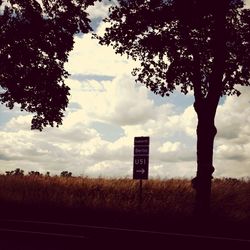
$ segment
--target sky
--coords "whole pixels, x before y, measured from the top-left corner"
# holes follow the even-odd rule
[[[30,171],[49,172],[53,175],[58,175],[63,171],[72,172],[74,176],[80,176],[114,178],[132,178],[133,168],[133,144],[135,136],[150,136],[149,178],[193,178],[196,173],[196,132],[197,118],[192,106],[193,102],[192,94],[184,95],[177,92],[171,96],[163,98],[155,95],[144,86],[135,82],[131,72],[137,63],[114,53],[113,48],[99,45],[97,40],[91,39],[91,34],[76,36],[74,48],[70,53],[69,60],[65,67],[71,75],[65,82],[71,88],[69,104],[63,121],[63,125],[58,128],[45,128],[42,132],[30,130],[32,114],[20,112],[18,108],[10,110],[0,105],[0,173],[18,168],[23,169],[26,174]],[[215,168],[214,177],[220,178],[225,177],[241,178],[250,177],[250,88],[241,88],[242,93],[241,97],[227,97],[219,105],[216,118],[216,125],[218,132],[215,140],[214,153],[214,164]],[[92,24],[98,34],[103,34],[105,26],[100,20],[106,16],[109,4],[107,0],[103,3],[98,2],[95,6],[88,9],[92,20]],[[250,0],[246,3],[250,6]]]

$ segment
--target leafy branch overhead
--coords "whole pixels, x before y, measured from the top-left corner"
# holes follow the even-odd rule
[[[109,17],[105,20],[110,26],[103,37],[98,37],[101,44],[112,45],[118,54],[125,54],[134,59],[139,59],[142,67],[134,69],[133,74],[137,76],[137,80],[151,89],[154,93],[167,96],[176,89],[179,84],[182,92],[186,94],[190,90],[197,89],[196,93],[202,98],[206,98],[213,87],[214,78],[219,70],[223,73],[215,81],[221,85],[218,91],[220,96],[227,95],[240,94],[234,84],[249,85],[250,71],[250,13],[249,9],[242,10],[243,1],[239,0],[203,1],[183,0],[152,0],[148,1],[140,0],[119,0],[119,5],[111,7]],[[222,33],[218,32],[220,28],[215,25],[220,22],[225,28]],[[223,11],[225,11],[226,20],[223,20]],[[216,16],[216,12],[221,14]],[[228,7],[224,8],[226,3]]]
[[[1,103],[5,104],[8,108],[13,109],[15,103],[20,104],[21,109],[35,114],[32,120],[32,129],[41,129],[48,125],[54,126],[62,124],[63,112],[68,105],[69,88],[65,85],[64,80],[68,77],[68,73],[64,68],[64,64],[68,59],[69,52],[73,47],[73,35],[80,32],[84,33],[91,32],[90,21],[85,10],[89,5],[93,5],[95,0],[43,0],[39,1],[35,0],[2,0],[0,3],[0,24],[1,28],[0,37],[0,87],[1,85],[0,99]]]

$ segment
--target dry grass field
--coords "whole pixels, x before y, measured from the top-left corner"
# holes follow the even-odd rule
[[[67,207],[76,208],[105,209],[109,209],[115,211],[132,211],[138,209],[139,197],[139,182],[134,180],[126,179],[106,179],[100,178],[96,179],[79,177],[67,177],[23,176],[10,176],[0,175],[0,197],[1,201],[6,201],[28,204],[43,204]],[[147,213],[156,213],[160,212],[175,213],[191,213],[192,207],[193,191],[190,186],[190,181],[186,180],[169,180],[165,181],[153,180],[143,181],[143,196],[142,208]]]
[[[197,246],[200,241],[199,235],[204,236],[220,237],[230,239],[249,239],[250,213],[250,181],[233,179],[214,179],[211,204],[211,216],[206,221],[198,219],[192,215],[195,193],[191,186],[191,180],[185,179],[151,180],[143,181],[143,198],[141,206],[139,206],[139,181],[128,179],[112,179],[79,177],[65,176],[52,176],[33,173],[28,175],[18,172],[18,174],[0,175],[0,223],[8,221],[14,222],[9,224],[3,224],[8,227],[15,225],[16,221],[21,221],[18,228],[25,231],[31,221],[32,229],[36,225],[35,231],[58,232],[64,234],[69,231],[71,235],[82,233],[89,237],[92,250],[93,238],[97,245],[99,236],[103,247],[103,238],[110,246],[110,242],[125,240],[129,245],[133,241],[139,242],[137,236],[141,235],[143,241],[147,238],[156,234],[137,234],[132,237],[130,233],[126,235],[127,229],[138,229],[143,231],[156,231],[169,232],[174,235],[197,235],[195,242],[188,238],[187,242],[193,246]],[[18,234],[18,240],[14,234],[8,234],[3,238],[9,247],[9,242],[17,243],[19,248],[20,242],[34,241],[37,247],[37,235]],[[79,231],[63,226],[59,227],[51,226],[38,227],[35,221],[48,222],[63,225],[86,225],[93,229]],[[72,249],[72,244],[76,244],[74,239],[67,243],[70,247],[66,248],[62,240],[54,237],[57,247],[64,249]],[[155,238],[150,238],[154,245],[163,235],[159,234],[155,243]],[[111,229],[105,231],[95,230],[98,226]],[[183,237],[172,242],[182,244]],[[216,246],[220,243],[225,246],[224,241],[215,240]],[[114,228],[123,228],[125,231],[114,231]],[[134,240],[128,241],[128,235]],[[236,240],[236,249],[240,249]],[[58,249],[58,248],[41,248],[45,249]],[[234,241],[227,241],[231,245]],[[120,238],[116,238],[119,232]]]
[[[100,178],[96,179],[80,177],[38,176],[14,176],[0,175],[0,200],[1,204],[18,204],[30,206],[41,206],[100,211],[105,211],[127,213],[134,213],[138,212],[139,200],[139,181],[128,179],[106,179]],[[184,179],[170,179],[168,180],[151,180],[143,181],[143,200],[140,209],[140,213],[147,215],[161,215],[161,217],[187,217],[192,215],[194,199],[195,193],[190,184],[190,180]],[[233,221],[250,221],[250,180],[224,179],[213,179],[213,185],[211,207],[211,212],[214,216]]]

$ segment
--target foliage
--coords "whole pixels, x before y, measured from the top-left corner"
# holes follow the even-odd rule
[[[148,1],[140,0],[118,0],[119,5],[111,7],[109,17],[105,21],[110,24],[103,37],[98,37],[101,44],[112,45],[117,53],[127,55],[141,62],[141,67],[134,70],[133,74],[138,76],[137,81],[143,83],[155,93],[163,96],[168,95],[180,86],[182,92],[186,94],[190,90],[195,90],[195,94],[203,98],[207,97],[210,92],[214,92],[216,84],[219,88],[219,95],[234,94],[239,95],[239,91],[235,88],[235,84],[244,85],[249,85],[250,71],[250,9],[243,9],[243,0],[202,1],[186,0],[152,0]],[[219,27],[218,22],[224,27]],[[222,19],[225,13],[225,20]]]
[[[11,171],[6,171],[6,175],[9,176],[14,176],[12,175],[17,176],[24,176],[24,170],[22,170],[19,168],[16,169]]]
[[[15,175],[24,176],[25,174],[24,175],[24,170],[20,169],[21,168],[17,168],[14,170],[4,172],[6,173],[6,176],[11,176]],[[50,173],[48,170],[44,175],[38,171],[33,171],[33,170],[28,172],[28,176],[41,176],[50,177]],[[67,171],[62,171],[60,175],[62,177],[71,177],[72,175],[72,173]]]
[[[42,174],[38,171],[30,171],[28,174],[28,175],[33,176],[41,176]]]
[[[0,1],[0,25],[1,29],[0,36],[0,102],[5,104],[8,108],[12,109],[15,103],[20,104],[21,109],[35,114],[32,120],[32,124],[31,128],[40,130],[47,125],[53,126],[62,124],[63,112],[67,106],[68,102],[69,88],[65,85],[64,80],[68,77],[68,73],[64,68],[64,63],[67,62],[69,52],[73,47],[73,35],[80,32],[87,34],[91,29],[85,9],[90,5],[92,5],[95,0],[20,0],[7,0],[5,1]]]
[[[72,172],[64,171],[62,171],[60,175],[62,177],[71,177],[72,176]]]

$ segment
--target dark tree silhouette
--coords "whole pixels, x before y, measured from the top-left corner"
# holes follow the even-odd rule
[[[29,174],[27,175],[32,176],[42,176],[42,174],[38,171],[31,171],[27,173]]]
[[[24,176],[24,170],[19,169],[21,168],[16,168],[16,169],[11,171],[7,171],[5,172],[7,176]]]
[[[61,177],[72,177],[72,172],[64,171],[63,170],[60,174]]]
[[[67,106],[68,102],[69,88],[65,85],[64,80],[69,76],[68,72],[64,68],[64,64],[68,59],[68,53],[73,47],[73,35],[80,32],[85,33],[91,31],[90,22],[85,11],[88,6],[93,4],[95,0],[0,0],[0,87],[0,101],[12,110],[15,103],[20,104],[21,109],[35,114],[32,120],[31,128],[42,130],[46,125],[55,126],[62,124],[63,112]]]
[[[110,27],[106,29],[106,33],[101,37],[96,36],[102,45],[111,45],[117,53],[126,55],[141,62],[141,67],[134,69],[133,74],[137,76],[137,81],[143,83],[155,93],[166,97],[179,86],[184,95],[193,90],[195,100],[194,107],[198,117],[197,134],[197,174],[192,183],[196,191],[195,214],[204,218],[209,212],[212,174],[214,170],[213,163],[213,149],[214,139],[217,131],[214,122],[216,111],[220,97],[224,95],[240,95],[239,91],[235,88],[236,84],[246,86],[250,85],[250,10],[243,8],[244,4],[242,0],[147,0],[118,0],[119,5],[111,7],[109,16],[105,21],[109,23]]]

